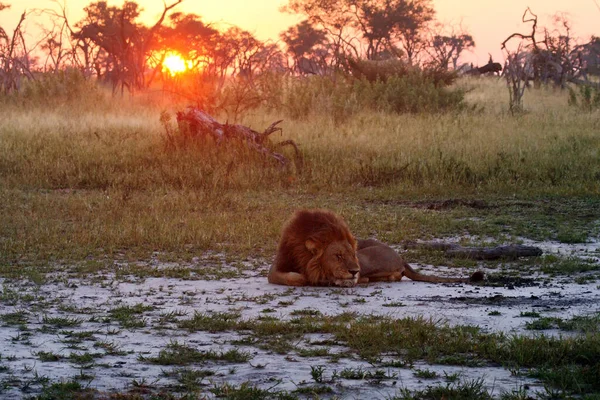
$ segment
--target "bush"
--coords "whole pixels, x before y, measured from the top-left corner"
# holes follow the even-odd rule
[[[361,111],[368,110],[398,113],[434,113],[460,109],[464,106],[464,90],[450,88],[456,77],[454,73],[443,70],[409,67],[396,63],[379,73],[372,71],[367,74],[355,74],[351,76],[339,71],[329,76],[291,76],[274,72],[264,72],[250,77],[235,77],[222,81],[203,74],[188,74],[188,80],[179,84],[177,90],[199,107],[211,114],[226,114],[228,121],[236,121],[251,110],[265,107],[294,119],[302,119],[317,115],[328,116],[338,123]]]
[[[37,73],[33,75],[33,79],[24,81],[20,91],[7,97],[6,100],[22,104],[52,106],[68,103],[72,104],[74,103],[81,104],[82,100],[86,103],[95,104],[103,98],[101,91],[93,80],[87,78],[78,69],[68,68],[70,69],[60,70],[55,72]]]
[[[350,116],[366,109],[377,111],[400,113],[434,113],[462,109],[464,105],[464,91],[460,89],[451,89],[436,82],[436,79],[424,72],[416,70],[403,75],[395,75],[383,80],[370,81],[366,78],[354,79],[339,75],[332,77],[322,77],[318,76],[291,78],[286,88],[280,108],[294,119],[306,118],[312,115],[323,115],[330,116],[336,123],[346,120]]]
[[[573,88],[569,88],[569,105],[578,107],[587,111],[592,111],[596,109],[600,108],[600,89],[598,86],[586,85],[580,85],[576,87],[577,91]]]
[[[369,89],[371,90],[374,104],[369,105],[373,108],[400,113],[438,112],[461,108],[463,107],[464,92],[460,90],[451,90],[444,87],[436,85],[434,79],[423,73],[418,72],[405,75],[396,75],[391,77],[386,81],[377,81],[371,84]]]
[[[331,77],[320,77],[292,78],[284,96],[283,107],[292,118],[304,118],[312,114],[324,114],[332,117],[335,122],[339,122],[360,111],[367,109],[378,111],[400,113],[433,113],[461,109],[464,105],[464,91],[460,89],[451,89],[447,86],[454,81],[448,72],[407,68],[398,73],[379,76],[373,80],[371,75],[363,75],[359,78],[351,78],[342,74]]]

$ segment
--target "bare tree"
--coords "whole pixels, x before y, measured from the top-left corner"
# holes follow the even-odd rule
[[[93,42],[90,38],[75,31],[70,22],[67,15],[67,11],[66,0],[51,0],[55,7],[43,9],[42,13],[49,17],[52,25],[44,30],[45,37],[42,43],[42,48],[46,53],[46,58],[44,62],[44,70],[57,71],[66,66],[74,67],[80,70],[85,77],[91,77],[98,69],[97,62],[101,52],[100,47]]]
[[[509,93],[509,110],[513,115],[523,112],[523,96],[528,82],[527,77],[531,74],[532,68],[531,59],[527,52],[522,52],[520,46],[517,50],[512,52],[507,52],[506,57],[506,62],[504,70],[504,76],[506,80]]]
[[[27,14],[23,12],[11,36],[4,29],[0,27],[0,93],[7,94],[17,92],[20,90],[22,80],[24,77],[33,79],[30,62],[29,54],[24,37],[22,26]],[[0,2],[0,11],[10,7]]]
[[[577,46],[572,36],[570,23],[564,15],[558,15],[554,17],[554,29],[543,28],[539,33],[538,28],[538,17],[527,7],[521,20],[525,23],[531,23],[531,34],[512,33],[502,44],[502,49],[509,53],[507,46],[508,42],[516,38],[520,39],[519,45],[525,51],[530,52],[532,76],[526,78],[534,81],[534,86],[538,87],[542,84],[552,84],[564,88],[568,82],[578,83],[586,75],[585,64],[581,50],[581,46]]]

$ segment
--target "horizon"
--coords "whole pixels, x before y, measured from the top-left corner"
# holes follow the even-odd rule
[[[465,51],[461,57],[461,61],[482,65],[487,63],[489,53],[496,60],[504,60],[500,45],[511,34],[517,32],[526,34],[530,33],[531,25],[520,22],[527,5],[523,5],[521,0],[506,0],[501,4],[491,4],[477,0],[452,1],[448,0],[432,0],[438,21],[449,26],[461,27],[473,36],[476,46],[472,51]],[[234,25],[253,33],[259,40],[279,42],[279,33],[302,20],[302,16],[283,13],[278,9],[288,2],[281,0],[264,0],[250,4],[245,0],[227,0],[222,2],[201,3],[183,2],[172,10],[201,15],[203,21],[222,27]],[[532,11],[538,15],[540,27],[552,28],[552,17],[558,14],[566,15],[571,24],[573,36],[581,42],[586,42],[593,36],[600,36],[597,21],[600,17],[600,6],[597,0],[575,0],[570,3],[568,10],[563,9],[565,2],[558,0],[530,0],[528,4]],[[0,12],[0,24],[10,35],[24,10],[32,11],[36,9],[58,9],[58,2],[50,0],[30,0],[20,1],[18,5],[13,2],[4,0],[11,7]],[[155,22],[163,9],[163,2],[158,0],[136,2],[144,9],[139,20],[147,25]],[[66,0],[67,14],[72,25],[84,16],[83,8],[93,2],[86,0]],[[41,30],[42,17],[34,13],[25,20],[25,31],[32,43]],[[109,5],[120,5],[124,2],[110,0]]]

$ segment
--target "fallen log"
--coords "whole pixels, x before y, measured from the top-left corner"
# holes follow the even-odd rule
[[[277,147],[292,146],[295,152],[295,158],[294,160],[297,171],[301,171],[303,164],[303,160],[297,144],[292,140],[286,140],[275,144],[271,143],[269,136],[273,133],[278,132],[282,132],[282,128],[278,125],[284,120],[279,120],[274,122],[261,133],[245,126],[237,124],[221,123],[201,109],[193,107],[189,107],[184,110],[176,113],[177,122],[179,130],[184,136],[189,138],[204,137],[212,137],[219,145],[232,140],[243,141],[248,147],[269,158],[276,160],[281,166],[285,166],[289,165],[289,160],[282,154],[272,150]]]
[[[541,256],[543,252],[540,248],[532,246],[516,245],[510,245],[491,247],[464,247],[455,243],[433,242],[424,242],[408,241],[403,244],[404,248],[418,248],[439,251],[443,251],[446,256],[454,258],[462,258],[476,260],[488,260],[507,259],[514,260],[523,257],[536,257]]]

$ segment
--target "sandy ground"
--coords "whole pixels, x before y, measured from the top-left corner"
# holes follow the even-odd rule
[[[190,317],[195,312],[240,312],[243,318],[252,319],[266,314],[287,320],[294,310],[318,310],[325,315],[336,315],[350,311],[362,314],[388,315],[399,318],[422,317],[443,323],[480,326],[483,330],[530,335],[539,333],[525,329],[525,324],[533,319],[520,317],[520,313],[535,311],[545,316],[571,317],[577,315],[588,315],[600,311],[600,290],[597,282],[578,284],[569,279],[553,278],[537,283],[500,287],[476,286],[465,284],[437,285],[419,282],[382,283],[352,288],[291,288],[267,284],[265,276],[266,262],[244,270],[244,277],[215,280],[189,280],[156,278],[121,280],[110,274],[75,279],[57,276],[57,281],[36,285],[28,281],[0,280],[3,290],[2,315],[20,311],[27,313],[29,331],[25,333],[16,325],[3,324],[0,329],[2,398],[18,398],[37,393],[44,382],[67,381],[82,373],[91,377],[80,379],[84,386],[107,392],[129,390],[139,383],[160,387],[171,387],[176,383],[163,373],[174,368],[139,362],[139,356],[152,357],[174,341],[205,350],[225,351],[235,347],[252,355],[250,362],[235,364],[214,363],[203,366],[215,371],[216,375],[206,378],[207,389],[223,381],[235,385],[248,381],[262,388],[290,391],[312,382],[310,366],[322,366],[324,379],[329,379],[335,371],[360,367],[368,371],[379,369],[357,358],[341,358],[336,364],[325,358],[272,354],[251,346],[231,346],[230,341],[243,337],[235,332],[228,333],[186,332],[173,326],[160,330],[156,321],[166,313],[173,312]],[[394,378],[377,383],[364,380],[337,379],[332,385],[336,396],[343,398],[388,398],[397,393],[399,388],[422,389],[427,385],[444,384],[444,376],[460,372],[462,379],[483,379],[487,387],[496,395],[526,386],[532,391],[543,389],[536,381],[513,375],[503,368],[475,368],[423,365],[414,367],[437,372],[439,379],[420,380],[411,369],[389,368],[385,371]],[[76,351],[65,344],[64,330],[95,332],[95,339],[114,343],[125,355],[104,355],[86,370],[67,359],[71,353],[102,353],[91,341],[84,341]],[[102,317],[115,307],[138,304],[151,305],[155,309],[144,313],[146,327],[126,330],[113,322],[103,322]],[[596,242],[584,245],[570,246],[553,243],[535,243],[546,251],[566,256],[589,257],[598,262],[600,245]],[[45,333],[43,319],[56,316],[68,316],[82,320],[78,326]],[[66,357],[58,361],[41,362],[39,351],[55,353]],[[444,268],[417,265],[426,273],[445,273]],[[344,347],[333,346],[329,352],[348,352]],[[544,334],[562,334],[555,331],[544,331]],[[319,339],[307,336],[306,341]]]

